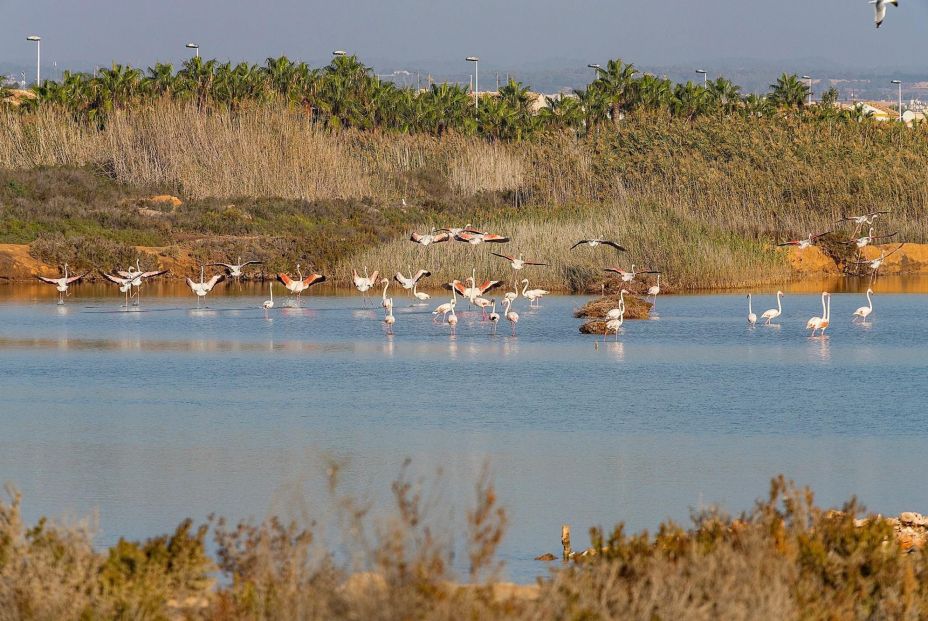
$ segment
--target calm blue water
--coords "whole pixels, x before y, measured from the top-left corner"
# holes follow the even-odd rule
[[[461,318],[456,338],[434,323],[428,307],[411,307],[397,295],[395,336],[384,335],[380,310],[362,310],[357,297],[305,296],[302,309],[277,308],[266,318],[258,307],[266,291],[230,288],[208,300],[212,309],[195,311],[192,295],[148,297],[138,311],[122,312],[113,289],[82,287],[61,308],[53,303],[53,290],[0,288],[0,477],[24,491],[27,515],[82,516],[98,510],[101,543],[168,532],[187,515],[199,520],[213,512],[236,518],[307,512],[324,520],[331,507],[322,479],[327,458],[343,462],[345,491],[376,501],[384,499],[406,456],[412,458],[417,474],[443,473],[438,493],[462,525],[480,469],[488,462],[512,522],[502,552],[511,578],[524,581],[544,570],[532,557],[558,548],[561,523],[574,525],[576,547],[584,545],[587,526],[625,521],[631,529],[652,528],[663,518],[686,519],[691,507],[719,503],[734,512],[749,508],[777,472],[813,486],[821,503],[839,503],[856,493],[871,509],[887,513],[928,509],[928,485],[919,472],[928,440],[928,328],[923,318],[928,296],[877,294],[872,322],[852,325],[850,313],[865,302],[860,294],[834,295],[829,337],[809,339],[803,329],[807,318],[821,313],[819,296],[787,294],[779,327],[746,327],[744,295],[661,297],[652,321],[628,321],[618,342],[579,334],[571,311],[587,298],[551,297],[532,310],[520,299],[517,338],[503,324],[494,338],[476,313]],[[774,305],[772,295],[755,296],[756,313]]]

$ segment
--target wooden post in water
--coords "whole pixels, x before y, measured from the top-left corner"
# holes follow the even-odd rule
[[[570,539],[570,525],[565,523],[562,527],[562,534],[561,539],[563,550],[563,561],[569,561],[572,554]]]

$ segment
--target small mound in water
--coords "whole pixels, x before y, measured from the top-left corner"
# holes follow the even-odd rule
[[[603,334],[605,330],[605,316],[608,311],[619,306],[620,295],[595,298],[573,313],[578,318],[587,318],[590,319],[579,327],[580,332],[586,334]],[[648,319],[653,305],[643,299],[626,294],[625,299],[625,320]]]

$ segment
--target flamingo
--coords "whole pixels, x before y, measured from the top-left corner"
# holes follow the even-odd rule
[[[624,317],[625,309],[624,295],[629,292],[625,289],[621,289],[620,296],[619,307],[611,309],[607,312],[606,317],[607,320],[613,320],[621,318],[619,317]]]
[[[58,299],[58,305],[64,304],[64,297],[67,293],[69,285],[80,280],[89,274],[89,272],[75,276],[70,275],[69,270],[69,265],[65,262],[63,276],[59,278],[49,278],[41,276],[36,276],[39,280],[48,284],[55,285],[59,294]]]
[[[464,227],[458,228],[447,228],[439,229],[439,231],[449,233],[451,237],[456,237],[463,232],[482,234],[482,232],[474,228],[472,224],[468,223]]]
[[[823,292],[821,298],[823,310],[821,317],[813,317],[808,320],[806,327],[807,330],[811,330],[811,336],[814,336],[815,331],[822,328],[822,322],[824,321],[827,314],[826,309],[826,298],[829,294],[827,292]]]
[[[424,303],[428,301],[432,297],[427,293],[417,291],[417,283],[415,283],[413,287],[413,293],[414,297]]]
[[[614,267],[602,268],[606,271],[618,274],[621,278],[622,282],[632,282],[638,274],[645,274],[643,273],[655,274],[660,273],[652,270],[644,271],[635,271],[635,264],[632,264],[630,272]]]
[[[825,311],[825,315],[820,325],[820,336],[824,336],[825,330],[829,327],[830,321],[830,307],[831,295],[826,293],[827,297],[827,306]]]
[[[787,241],[782,243],[777,244],[777,246],[795,246],[800,250],[808,248],[812,246],[821,238],[831,232],[830,230],[816,235],[810,233],[807,238]]]
[[[514,289],[510,292],[507,292],[504,296],[504,300],[515,301],[519,296],[519,290],[517,282],[513,282],[512,285]]]
[[[870,4],[874,5],[874,9],[875,15],[874,14],[875,27],[878,29],[884,21],[886,13],[886,5],[891,4],[898,7],[898,0],[869,0]]]
[[[496,299],[492,299],[492,310],[488,316],[488,320],[493,323],[493,334],[496,335],[497,326],[500,319],[500,315],[496,311]]]
[[[130,291],[132,286],[132,279],[110,274],[100,271],[101,275],[106,279],[118,285],[120,291],[126,295],[125,303],[125,307],[128,311],[129,304],[128,300]]]
[[[451,334],[454,335],[456,334],[456,326],[458,322],[458,319],[454,309],[455,305],[456,304],[452,303],[447,320],[448,325],[451,327]]]
[[[136,288],[134,295],[136,299],[135,304],[137,307],[140,303],[140,290],[143,280],[165,274],[169,270],[164,270],[142,271],[140,267],[140,261],[137,257],[135,269],[130,266],[127,270],[120,270],[116,272],[120,277],[128,279],[132,288]],[[120,289],[123,290],[121,285]]]
[[[506,243],[510,241],[510,238],[502,235],[481,232],[469,231],[463,231],[454,236],[454,240],[461,242],[468,243],[471,245],[478,245],[484,242],[493,243]]]
[[[363,277],[358,274],[356,270],[353,270],[353,283],[357,290],[362,293],[365,306],[368,302],[368,292],[377,282],[377,277],[380,272],[375,270],[372,275],[368,275],[367,267],[365,265],[364,270],[364,275]]]
[[[893,254],[899,250],[905,245],[902,243],[893,250],[888,253],[883,250],[877,259],[859,261],[855,262],[859,265],[867,264],[874,273],[878,271],[885,261],[887,257]]]
[[[222,263],[211,263],[206,265],[213,266],[220,266],[226,269],[230,278],[235,279],[240,279],[243,275],[242,269],[249,265],[254,264],[261,264],[264,262],[255,260],[242,261],[240,256],[237,258],[238,264]]]
[[[524,279],[521,281],[523,284],[522,296],[530,300],[530,306],[538,306],[537,302],[545,295],[549,294],[548,290],[540,289],[535,289],[527,290],[529,279]]]
[[[584,239],[577,242],[570,248],[572,250],[577,247],[584,244],[590,247],[596,247],[600,245],[607,245],[614,248],[619,251],[626,251],[626,248],[616,242],[602,238],[598,238],[596,239]]]
[[[772,320],[779,317],[782,313],[781,298],[784,295],[782,291],[777,291],[776,297],[777,297],[777,309],[770,309],[764,312],[761,317],[766,320],[765,324],[769,326]]]
[[[474,297],[473,304],[480,308],[482,312],[482,319],[485,320],[487,319],[487,314],[486,309],[494,303],[490,300],[482,297]]]
[[[516,325],[519,320],[519,316],[516,312],[511,310],[512,301],[507,299],[504,303],[505,307],[505,318],[509,321],[512,328],[512,335],[515,336],[516,334]]]
[[[393,326],[395,323],[395,318],[393,314],[393,309],[392,305],[386,308],[386,315],[384,321],[388,334],[393,335]]]
[[[187,277],[185,280],[187,284],[196,295],[197,297],[197,308],[199,308],[201,299],[205,297],[214,287],[219,282],[223,280],[224,276],[220,274],[215,275],[208,281],[204,281],[205,275],[204,277],[205,268],[201,265],[200,283],[198,283]]]
[[[868,306],[864,306],[860,307],[853,312],[854,317],[862,320],[866,320],[869,317],[873,310],[873,305],[871,296],[874,293],[872,289],[868,288],[866,295],[868,303]]]
[[[302,273],[300,264],[297,264],[296,269],[298,276],[298,280],[293,280],[285,273],[278,273],[277,278],[291,294],[296,294],[297,298],[297,305],[299,308],[302,292],[309,289],[312,286],[326,280],[325,276],[317,273],[313,273],[304,278]]]
[[[748,305],[748,309],[747,322],[752,326],[756,325],[757,319],[757,315],[752,311],[751,300],[751,294],[747,294]]]
[[[656,303],[656,297],[660,292],[660,279],[661,275],[659,272],[657,275],[657,280],[656,284],[648,288],[647,294],[655,298]]]
[[[849,221],[853,222],[857,225],[858,229],[864,225],[872,225],[874,220],[880,215],[891,213],[888,211],[876,211],[858,216],[845,216],[838,221]]]
[[[421,269],[409,278],[405,277],[401,272],[397,272],[394,276],[394,279],[406,290],[411,292],[417,282],[422,278],[430,276],[431,272],[427,270]]]
[[[512,269],[517,270],[522,270],[526,265],[537,266],[546,266],[549,264],[539,262],[523,260],[523,254],[519,254],[518,257],[511,256],[493,252],[491,252],[492,255],[506,259],[510,262]]]
[[[493,289],[502,285],[502,281],[488,280],[478,285],[476,282],[475,275],[476,270],[474,269],[471,276],[466,279],[472,285],[469,287],[465,287],[463,282],[456,280],[449,283],[450,287],[469,300],[472,304],[475,298]]]
[[[436,233],[436,229],[432,228],[430,233],[423,235],[413,232],[410,237],[410,241],[425,246],[436,243],[446,242],[451,239],[451,235],[447,232],[440,232]]]
[[[273,281],[269,282],[269,287],[270,299],[263,301],[262,307],[265,311],[265,315],[267,315],[267,310],[274,308],[273,291]]]
[[[616,340],[618,339],[618,334],[624,322],[624,306],[622,312],[617,318],[608,320],[605,325],[604,342],[605,340],[605,336],[609,331],[614,331]]]
[[[380,282],[384,286],[382,294],[382,301],[381,306],[385,309],[392,307],[393,303],[393,298],[387,298],[386,295],[387,290],[390,284],[390,280],[386,278],[382,278]]]
[[[452,288],[453,297],[451,301],[440,305],[433,310],[433,323],[437,320],[437,315],[442,315],[442,322],[447,315],[456,305],[457,297],[456,299],[457,293],[456,289]]]
[[[868,235],[858,238],[850,240],[844,243],[850,244],[854,244],[859,250],[874,242],[874,240],[881,239],[885,239],[893,237],[898,233],[895,232],[887,235],[877,236],[873,236],[874,228],[870,226]]]

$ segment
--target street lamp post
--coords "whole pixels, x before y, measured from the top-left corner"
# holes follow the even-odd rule
[[[812,89],[812,80],[811,76],[807,75],[802,75],[802,79],[808,80],[808,86],[809,90],[808,97],[808,102],[811,106],[813,96]]]
[[[191,42],[185,45],[185,47],[189,49],[193,49],[195,52],[195,57],[199,58],[199,45],[195,43]]]
[[[344,50],[333,50],[332,55],[337,57],[344,56],[347,54]]]
[[[36,76],[36,86],[41,86],[40,75],[41,41],[41,37],[36,35],[31,35],[27,37],[27,41],[35,42],[37,47]]]
[[[900,122],[903,120],[902,113],[903,115],[902,106],[902,97],[901,88],[902,84],[901,80],[891,80],[891,83],[897,85],[898,89],[898,119]]]
[[[479,57],[475,56],[466,56],[466,61],[475,63],[475,74],[474,89],[475,111],[479,110],[478,109],[479,78]]]
[[[704,79],[704,88],[707,88],[707,71],[702,69],[696,69],[695,72],[702,75]]]
[[[599,77],[599,72],[602,68],[601,64],[596,63],[592,63],[587,65],[587,67],[594,70],[594,80]]]

